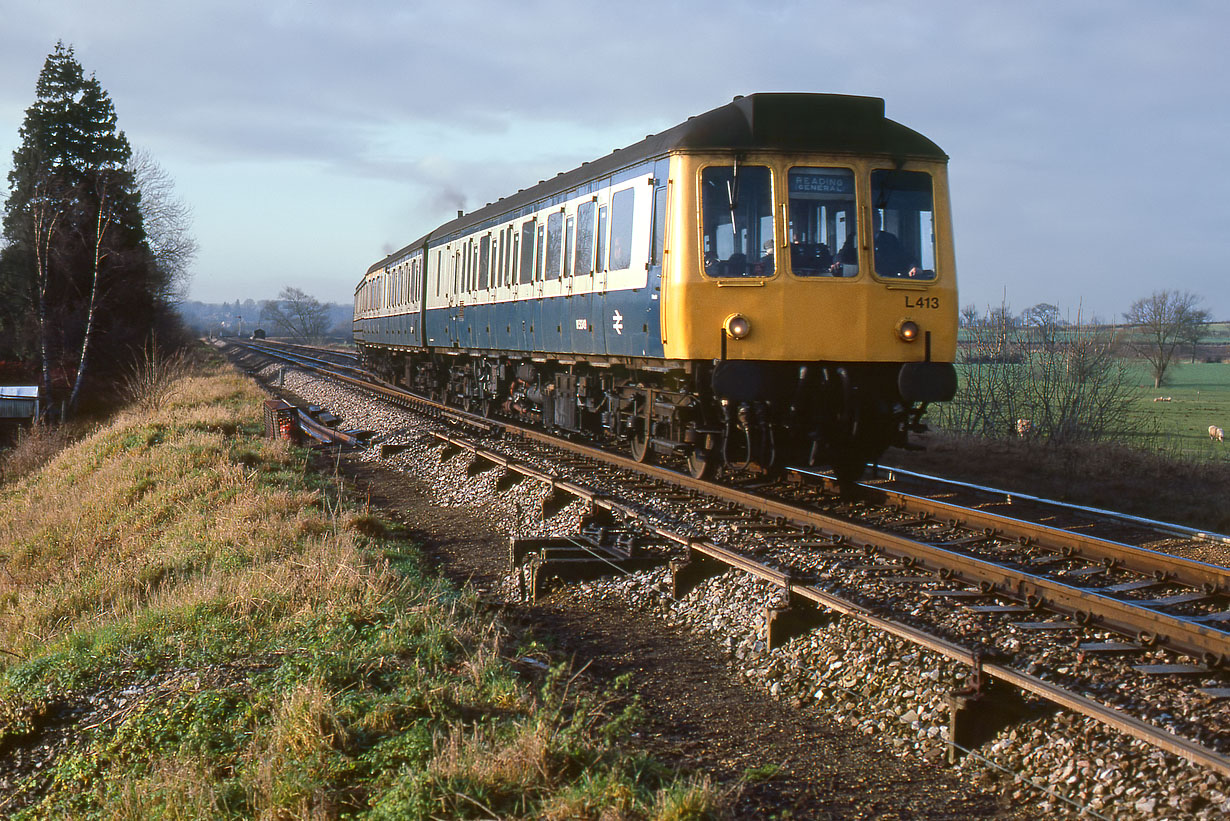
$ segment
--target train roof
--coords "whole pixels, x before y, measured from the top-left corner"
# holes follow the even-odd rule
[[[876,97],[807,93],[758,93],[739,98],[641,141],[452,220],[371,266],[367,273],[380,269],[391,259],[421,248],[432,235],[447,235],[523,207],[645,161],[676,151],[731,150],[807,151],[883,155],[898,158],[919,158],[946,161],[949,157],[929,138],[884,116],[884,100]]]

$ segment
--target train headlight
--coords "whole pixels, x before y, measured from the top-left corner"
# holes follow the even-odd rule
[[[750,335],[751,329],[750,321],[746,317],[741,314],[732,314],[724,321],[724,329],[727,335],[734,339],[743,339]]]
[[[913,342],[917,340],[920,334],[919,326],[914,321],[906,320],[898,324],[897,329],[897,334],[902,341],[907,342]]]

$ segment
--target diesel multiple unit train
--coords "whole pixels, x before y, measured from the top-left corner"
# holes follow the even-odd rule
[[[957,294],[947,180],[947,157],[931,140],[885,117],[883,99],[823,94],[757,94],[744,97],[438,227],[370,267],[355,291],[354,337],[369,367],[391,381],[457,406],[621,444],[639,461],[674,454],[698,477],[726,470],[770,473],[786,464],[827,464],[846,482],[891,446],[905,446],[929,403],[953,398],[956,385]]]

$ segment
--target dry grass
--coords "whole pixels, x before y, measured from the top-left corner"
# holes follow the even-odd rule
[[[677,780],[667,771],[621,754],[616,740],[630,719],[609,701],[578,699],[558,677],[536,690],[508,666],[507,631],[482,613],[475,598],[426,573],[397,527],[349,503],[332,481],[309,470],[305,453],[257,437],[261,395],[228,369],[180,380],[158,408],[132,409],[51,457],[44,467],[0,490],[0,744],[38,726],[51,705],[129,691],[125,705],[81,734],[48,766],[42,788],[26,782],[0,800],[0,813],[24,801],[26,816],[317,818],[363,813],[386,818],[477,817],[703,818],[720,816],[724,797],[704,783]]]
[[[890,451],[886,463],[966,481],[1225,533],[1230,531],[1230,507],[1216,501],[1230,497],[1230,461],[1223,459],[1198,460],[1158,439],[1151,448],[1142,448],[1113,443],[1087,444],[1053,447],[1026,440],[984,438],[932,432],[923,439],[927,450],[918,452]]]
[[[15,445],[0,455],[0,484],[17,480],[42,467],[64,449],[85,435],[87,428],[81,425],[54,426],[47,424],[37,424],[19,432]]]

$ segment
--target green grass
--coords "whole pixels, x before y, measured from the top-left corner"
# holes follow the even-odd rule
[[[282,818],[301,817],[704,818],[720,814],[723,797],[703,780],[682,778],[622,746],[640,713],[628,693],[577,693],[560,665],[544,680],[526,679],[507,659],[546,656],[540,647],[512,637],[468,591],[456,589],[427,569],[405,531],[351,502],[334,479],[311,471],[306,452],[259,438],[261,395],[227,368],[187,380],[171,402],[153,414],[127,413],[53,457],[44,468],[0,489],[0,747],[20,747],[42,729],[64,720],[66,744],[43,770],[0,797],[0,813],[18,818]]]
[[[1208,428],[1211,424],[1230,431],[1230,363],[1193,363],[1185,362],[1168,370],[1166,385],[1159,389],[1154,389],[1147,367],[1134,362],[1134,370],[1138,371],[1144,393],[1133,409],[1145,420],[1145,433],[1136,438],[1135,443],[1144,446],[1161,443],[1178,454],[1199,460],[1230,460],[1230,450],[1227,445],[1209,441]],[[1171,401],[1154,401],[1154,397],[1170,397]]]

